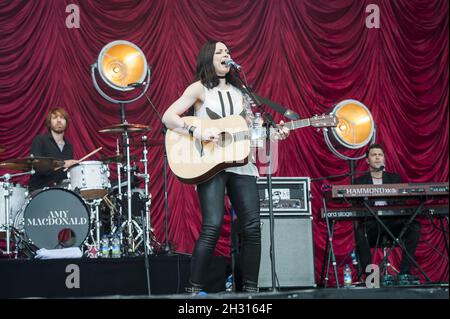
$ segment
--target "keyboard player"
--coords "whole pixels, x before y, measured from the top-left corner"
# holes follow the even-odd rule
[[[381,225],[372,217],[368,217],[363,220],[357,222],[355,233],[355,237],[357,253],[359,257],[361,268],[361,272],[365,274],[365,270],[367,265],[371,264],[371,243],[378,242],[385,236],[391,239]],[[370,173],[361,176],[355,180],[354,184],[389,184],[402,183],[400,176],[395,173],[391,173],[384,171],[385,159],[384,149],[382,145],[378,144],[373,144],[368,149],[366,153],[366,160],[369,166]],[[408,227],[402,238],[405,248],[414,258],[420,235],[420,225],[418,221],[414,220]],[[407,222],[409,217],[381,217],[382,221],[391,232],[397,237]],[[411,263],[403,251],[400,267],[400,275],[410,274]],[[367,204],[371,206],[382,206],[392,204],[385,201],[378,200]]]

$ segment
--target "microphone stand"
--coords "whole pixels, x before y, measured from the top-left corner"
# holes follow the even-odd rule
[[[268,166],[267,173],[266,172],[267,178],[268,197],[269,205],[269,215],[270,237],[270,248],[271,270],[272,287],[271,290],[273,292],[277,292],[278,290],[276,286],[276,268],[274,233],[274,216],[273,209],[272,186],[271,159],[270,140],[270,132],[271,127],[277,128],[272,116],[267,112],[264,109],[260,100],[256,94],[249,88],[247,86],[242,80],[239,76],[235,77],[239,80],[241,86],[241,90],[249,96],[258,107],[266,124],[266,154]]]
[[[270,143],[271,145],[270,136],[270,128],[272,127],[276,128],[273,118],[270,114],[264,111],[261,106],[259,106],[262,111],[262,115],[266,123],[266,155],[268,166],[266,175],[267,177],[268,197],[269,203],[269,215],[270,237],[270,245],[271,267],[272,292],[277,292],[276,281],[275,245],[274,238],[274,217],[273,208],[272,185],[271,160],[271,150]]]
[[[165,241],[162,247],[162,253],[168,255],[172,253],[169,242],[168,227],[169,210],[168,203],[168,194],[167,171],[167,152],[165,142],[164,145],[164,159],[163,163],[164,185],[164,195],[165,217]],[[163,135],[163,140],[164,142],[167,130],[166,126],[163,124],[161,115],[157,110],[145,92],[144,94],[157,117],[162,125],[161,131]]]

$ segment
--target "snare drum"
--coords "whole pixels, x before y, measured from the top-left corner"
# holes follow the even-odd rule
[[[29,240],[36,246],[40,248],[52,249],[70,247],[80,247],[87,238],[90,226],[89,210],[84,201],[80,196],[69,190],[58,188],[47,188],[47,189],[35,191],[30,195],[25,207],[17,216],[14,224],[20,231],[24,233],[25,238]]]
[[[18,184],[14,184],[10,183],[10,195],[9,199],[10,211],[10,223],[12,223],[15,217],[22,208],[26,200],[28,193],[26,188]],[[5,197],[6,191],[4,187],[5,184],[2,182],[0,182],[0,226],[6,225],[5,206]]]
[[[107,194],[110,187],[109,174],[110,176],[109,168],[107,165],[99,161],[85,161],[80,163],[69,170],[68,177],[70,181],[69,189],[74,190],[79,190],[81,196],[86,199],[94,199],[101,198]]]

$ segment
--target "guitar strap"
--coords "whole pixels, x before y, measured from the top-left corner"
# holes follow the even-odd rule
[[[253,92],[253,94],[261,103],[266,105],[270,108],[274,110],[278,113],[283,115],[291,120],[297,120],[300,118],[298,114],[291,110],[286,108],[281,105],[270,100]],[[239,88],[243,94],[248,94],[248,92],[246,92],[246,90],[241,87],[239,87]],[[253,102],[257,103],[256,101]]]
[[[222,94],[219,90],[218,93],[221,105],[222,111],[222,117],[225,117],[226,115],[225,111],[225,107],[223,99]]]
[[[227,91],[227,94],[230,107],[230,115],[233,115],[234,113],[234,109],[233,104],[230,93],[231,92]]]

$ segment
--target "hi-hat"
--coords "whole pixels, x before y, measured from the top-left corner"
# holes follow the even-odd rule
[[[0,163],[0,168],[15,170],[26,171],[30,171],[33,169],[40,171],[50,170],[64,166],[64,160],[57,159],[48,157],[28,157],[24,158],[13,159]]]
[[[99,131],[99,132],[106,133],[122,133],[126,131],[129,132],[143,132],[150,131],[151,127],[146,125],[125,123],[126,124],[119,124],[106,127],[100,130]]]

